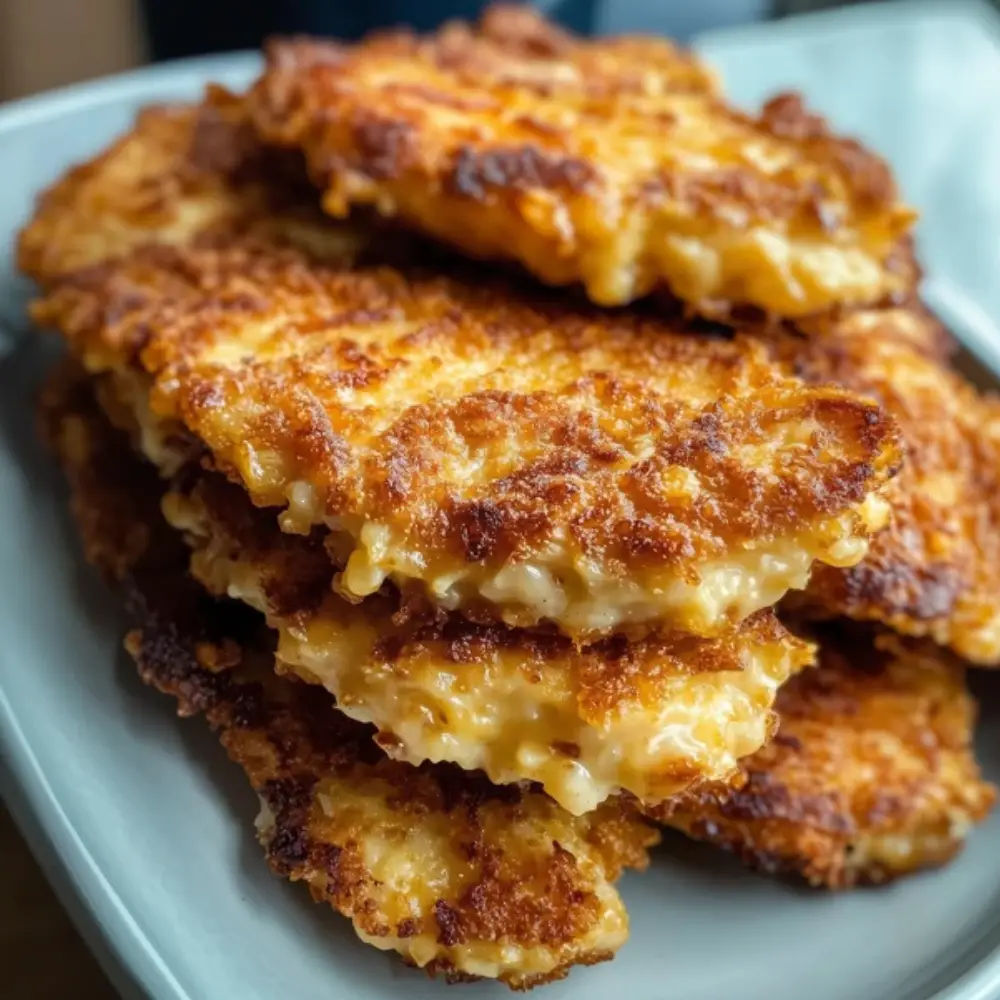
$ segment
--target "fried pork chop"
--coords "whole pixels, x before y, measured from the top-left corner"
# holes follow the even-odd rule
[[[878,493],[898,468],[900,453],[896,426],[870,401],[832,386],[808,386],[778,370],[762,343],[694,335],[682,325],[639,315],[609,314],[542,297],[512,285],[415,274],[388,267],[337,267],[294,251],[270,252],[235,244],[220,248],[145,248],[123,260],[67,279],[33,308],[35,320],[59,329],[90,370],[113,371],[146,431],[149,457],[170,472],[199,446],[261,506],[284,507],[283,528],[294,533],[325,525],[342,595],[356,600],[374,593],[388,580],[442,608],[522,627],[548,621],[583,641],[625,627],[660,623],[704,635],[718,632],[805,584],[814,560],[853,566],[889,512]]]
[[[304,531],[317,520],[333,527],[333,553],[346,570],[339,584],[348,597],[362,598],[386,579],[417,582],[433,602],[520,625],[548,619],[582,636],[663,617],[705,632],[773,603],[787,588],[803,586],[814,558],[849,564],[862,557],[866,534],[885,518],[874,492],[896,464],[891,428],[858,400],[785,382],[756,344],[695,337],[681,323],[591,312],[497,287],[478,274],[466,282],[415,277],[409,270],[349,268],[373,235],[357,227],[341,241],[334,224],[318,225],[293,176],[249,138],[242,100],[216,89],[199,108],[154,109],[143,114],[132,133],[52,187],[20,239],[20,264],[45,285],[61,287],[35,314],[64,328],[91,367],[116,370],[118,408],[135,412],[148,456],[170,473],[200,447],[182,424],[205,433],[227,471],[242,475],[257,503],[290,504],[285,526]]]
[[[803,342],[787,341],[779,346],[792,369],[808,381],[836,383],[878,399],[899,424],[908,450],[904,468],[886,492],[894,513],[889,527],[874,538],[864,562],[852,568],[817,567],[806,595],[795,595],[795,603],[811,612],[879,621],[906,635],[930,637],[978,665],[994,665],[1000,662],[1000,402],[977,392],[969,383],[925,352],[921,330],[928,320],[910,309],[885,310],[876,317],[859,313],[841,320],[835,336]]]
[[[280,532],[272,513],[252,507],[242,490],[216,475],[192,473],[164,499],[164,513],[194,548],[191,571],[212,593],[240,598],[264,613],[278,633],[278,668],[329,688],[344,713],[378,727],[378,741],[391,756],[411,762],[447,759],[467,769],[483,769],[494,782],[535,781],[575,815],[591,810],[609,795],[625,790],[646,801],[659,801],[702,781],[726,781],[738,774],[738,760],[764,745],[774,728],[772,706],[777,688],[812,659],[811,647],[787,633],[770,611],[759,612],[717,639],[702,639],[686,633],[658,632],[630,642],[620,635],[579,648],[560,634],[473,623],[459,614],[429,617],[409,614],[396,596],[383,593],[355,605],[329,592],[330,566],[320,543]]]
[[[909,634],[927,634],[980,664],[997,660],[995,577],[1000,561],[993,552],[998,491],[993,485],[1000,462],[995,445],[996,407],[943,368],[949,338],[938,322],[917,304],[904,308],[863,310],[800,322],[806,337],[780,335],[774,353],[788,371],[814,381],[836,381],[880,399],[902,426],[911,457],[910,466],[890,487],[895,514],[893,526],[876,537],[869,556],[856,569],[843,571],[820,567],[810,592],[811,611],[882,620]],[[142,114],[133,132],[92,163],[76,170],[53,188],[22,237],[20,263],[46,285],[82,266],[98,264],[147,242],[212,243],[238,232],[242,238],[281,247],[299,240],[321,252],[336,260],[345,249],[334,237],[339,226],[317,224],[307,196],[288,172],[276,172],[249,132],[242,100],[216,90],[200,108],[155,109]],[[147,418],[147,450],[154,451],[158,443],[153,422]],[[143,408],[146,396],[143,390],[134,392],[131,406]],[[267,195],[255,187],[266,176]],[[156,206],[147,216],[134,206]],[[361,228],[351,238],[363,243]]]
[[[997,790],[982,780],[971,749],[976,704],[966,689],[963,666],[948,653],[926,642],[904,639],[887,632],[873,634],[843,623],[825,627],[816,635],[820,651],[819,665],[798,675],[779,691],[780,730],[773,741],[745,764],[746,784],[737,792],[693,794],[680,804],[658,810],[664,821],[695,838],[716,844],[766,873],[796,873],[818,886],[844,888],[859,883],[882,882],[950,860],[961,848],[972,826],[985,818],[995,800]]]
[[[487,11],[478,27],[452,22],[428,38],[402,31],[375,34],[355,45],[306,39],[272,42],[265,73],[251,93],[256,125],[269,142],[302,149],[330,214],[343,217],[352,205],[371,205],[476,257],[515,259],[550,285],[582,282],[592,299],[602,305],[623,304],[662,287],[699,309],[715,312],[725,303],[748,304],[778,315],[801,316],[839,304],[869,303],[910,289],[912,270],[898,267],[899,248],[915,214],[900,203],[889,167],[859,143],[836,136],[792,94],[775,98],[754,118],[725,105],[708,71],[667,42],[645,39],[584,40],[570,36],[528,9],[499,6]]]
[[[763,746],[774,730],[773,702],[779,685],[813,660],[811,646],[788,633],[768,610],[759,612],[720,638],[704,639],[684,633],[658,632],[630,642],[619,636],[579,648],[560,634],[473,623],[459,614],[425,616],[401,604],[398,594],[384,593],[353,604],[330,592],[332,569],[320,532],[307,537],[281,532],[273,511],[253,507],[243,490],[215,473],[188,467],[176,477],[162,504],[167,519],[192,546],[191,571],[210,593],[242,600],[265,614],[277,634],[277,669],[328,688],[345,714],[377,727],[376,741],[391,757],[409,762],[446,761],[486,773],[495,783],[536,782],[570,813],[583,814],[622,790],[648,802],[659,802],[700,782],[725,782],[738,776],[739,760]],[[97,439],[113,432],[93,399],[76,407]]]
[[[644,867],[657,834],[621,802],[609,802],[584,818],[573,818],[541,792],[492,785],[482,776],[445,765],[414,767],[388,759],[373,743],[372,730],[341,715],[324,689],[277,678],[266,628],[235,605],[213,602],[186,573],[187,551],[156,510],[163,484],[134,457],[126,441],[95,421],[90,390],[68,369],[51,381],[43,401],[44,425],[70,480],[74,510],[88,558],[111,576],[128,582],[141,627],[126,640],[143,679],[176,699],[180,715],[203,714],[218,733],[231,758],[243,768],[262,802],[257,828],[271,868],[281,876],[307,884],[313,896],[349,918],[362,941],[400,954],[409,962],[455,979],[497,978],[518,990],[563,976],[573,964],[590,964],[610,958],[627,937],[627,914],[612,884],[624,867]]]

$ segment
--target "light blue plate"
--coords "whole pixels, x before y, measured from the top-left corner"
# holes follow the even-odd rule
[[[72,162],[99,149],[148,100],[193,96],[209,77],[239,84],[253,72],[254,58],[232,57],[154,69],[0,109],[0,586],[0,740],[3,792],[81,927],[123,992],[164,1000],[331,1000],[441,997],[446,988],[355,942],[346,922],[309,901],[305,891],[268,876],[253,837],[254,798],[201,723],[175,721],[168,701],[142,689],[119,650],[123,624],[115,601],[77,558],[58,475],[35,441],[31,397],[53,348],[26,334],[20,317],[26,288],[10,273],[9,239],[28,213],[33,193]],[[833,897],[755,877],[720,855],[672,836],[647,875],[625,878],[624,892],[633,922],[632,939],[614,963],[575,974],[540,994],[549,1000],[602,1000],[617,993],[633,1000],[993,1000],[1000,997],[1000,820],[1000,815],[974,835],[964,856],[948,869],[881,890]],[[708,37],[703,47],[726,74],[732,94],[751,102],[780,87],[798,86],[841,127],[857,132],[894,159],[908,197],[925,212],[921,245],[932,274],[929,295],[989,368],[1000,371],[1000,69],[995,26],[980,6],[945,1],[936,5],[879,7]],[[988,775],[1000,780],[1000,677],[992,678],[981,733],[981,756]],[[473,997],[504,996],[493,984],[467,988]]]

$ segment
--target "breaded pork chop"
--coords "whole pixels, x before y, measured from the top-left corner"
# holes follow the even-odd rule
[[[773,742],[745,763],[746,786],[732,794],[727,787],[719,798],[709,791],[659,811],[660,819],[692,836],[721,846],[754,867],[773,874],[794,872],[820,887],[843,888],[859,883],[883,882],[924,868],[943,864],[960,850],[972,826],[984,819],[995,801],[996,789],[982,780],[973,755],[972,734],[977,710],[959,661],[934,645],[842,623],[825,627],[815,635],[819,645],[820,665],[798,675],[779,692],[780,729]]]
[[[316,214],[292,172],[282,168],[249,132],[244,101],[217,89],[210,92],[201,107],[152,108],[140,114],[133,131],[94,160],[71,172],[41,200],[35,217],[20,238],[20,263],[32,276],[49,285],[83,267],[100,264],[149,243],[209,245],[239,233],[244,241],[277,248],[294,244],[332,260],[351,259],[373,239],[370,231],[357,226],[341,240],[337,235],[344,227],[317,225]],[[130,397],[128,405],[105,398],[110,410],[120,410],[117,423],[129,425],[131,408],[144,412],[145,450],[167,469],[180,461],[165,444],[165,435],[147,412],[145,387],[119,385],[118,395]],[[944,335],[935,320],[917,309],[894,313],[909,318],[905,328],[914,348],[936,356],[943,352]],[[845,324],[841,318],[810,320],[808,335],[835,340],[840,330],[878,321],[881,311],[869,311]],[[893,320],[893,333],[903,332],[904,323]],[[174,435],[174,444],[184,440],[183,432]],[[793,340],[797,352],[802,341]]]
[[[763,746],[776,724],[772,708],[777,688],[812,659],[812,648],[783,629],[770,610],[759,612],[720,638],[703,639],[684,633],[658,632],[630,642],[620,635],[579,648],[560,634],[473,623],[457,613],[427,617],[404,605],[391,591],[353,604],[329,592],[333,571],[319,531],[307,537],[281,532],[273,511],[254,507],[241,488],[197,467],[184,469],[169,488],[161,508],[192,548],[191,572],[213,595],[236,598],[264,613],[277,634],[277,669],[329,688],[344,714],[377,727],[376,741],[391,757],[409,762],[450,761],[468,770],[482,769],[495,783],[535,781],[569,812],[582,815],[622,789],[650,803],[678,794],[698,782],[724,782],[738,777],[738,761]],[[84,422],[96,452],[112,450],[101,442],[115,433],[94,400],[76,393],[75,419]],[[100,378],[85,385],[100,396]]]
[[[354,605],[329,591],[331,568],[320,540],[281,533],[272,512],[252,507],[243,490],[215,474],[192,471],[181,476],[163,503],[165,515],[193,546],[192,572],[213,594],[236,597],[261,610],[278,633],[278,669],[329,688],[344,713],[378,727],[377,741],[391,757],[413,762],[448,760],[468,769],[482,769],[495,782],[535,781],[574,815],[594,809],[605,797],[624,790],[646,801],[660,801],[702,781],[727,781],[738,774],[738,760],[762,747],[773,731],[772,706],[777,688],[812,659],[811,647],[787,633],[770,610],[761,611],[714,640],[661,630],[630,642],[621,635],[579,648],[560,634],[473,623],[456,613],[426,617],[401,606],[398,595],[381,593]]]
[[[995,445],[996,407],[942,367],[950,337],[924,308],[916,305],[815,318],[797,324],[808,338],[780,336],[777,354],[790,371],[815,381],[836,381],[882,400],[903,427],[913,461],[892,488],[896,514],[893,527],[878,536],[867,559],[854,570],[819,569],[811,591],[811,611],[880,619],[909,634],[928,634],[981,664],[997,659],[994,594],[1000,590],[993,578],[1000,561],[992,551],[997,490],[993,485],[1000,462]],[[318,226],[304,195],[286,171],[267,174],[271,202],[259,196],[250,179],[261,176],[262,152],[248,130],[241,101],[216,91],[200,109],[153,110],[141,116],[133,133],[110,151],[57,186],[58,196],[46,199],[22,241],[22,262],[33,260],[24,247],[46,248],[45,266],[31,265],[32,273],[48,282],[76,266],[99,263],[114,252],[116,235],[133,234],[119,249],[124,252],[143,242],[212,241],[235,231],[282,246],[300,240],[322,254],[323,235],[337,232],[336,225]],[[147,217],[123,206],[156,205],[154,210],[138,228],[107,224],[115,204],[126,219]],[[330,236],[326,251],[334,257],[345,247]],[[286,210],[303,199],[291,216]],[[275,210],[275,198],[286,212]]]
[[[808,612],[880,621],[905,634],[930,637],[977,664],[996,665],[1000,657],[1000,401],[982,395],[964,379],[924,351],[926,318],[908,308],[872,314],[858,313],[840,320],[835,334],[804,342],[784,341],[779,347],[794,372],[811,382],[833,382],[878,399],[899,424],[908,452],[902,473],[891,483],[887,495],[893,510],[890,526],[874,538],[864,561],[850,568],[817,567],[806,595],[795,595],[795,603]]]
[[[420,274],[386,267],[337,267],[293,251],[264,251],[233,244],[220,249],[148,247],[119,262],[68,278],[33,308],[35,320],[60,330],[89,369],[114,371],[146,432],[149,458],[167,467],[183,462],[192,441],[262,506],[284,507],[282,526],[290,532],[326,527],[342,595],[360,600],[390,580],[443,608],[524,627],[548,620],[576,638],[589,639],[626,626],[659,623],[705,635],[720,631],[805,584],[814,560],[853,566],[888,512],[878,493],[900,464],[897,429],[874,403],[832,386],[809,386],[782,373],[759,341],[699,336],[680,323],[636,314],[608,314],[510,284]]]
[[[663,286],[698,309],[716,312],[726,303],[748,304],[778,315],[800,316],[840,304],[873,302],[909,289],[910,268],[897,269],[899,245],[915,214],[900,203],[888,166],[859,144],[836,136],[792,94],[775,98],[754,118],[726,106],[703,68],[667,42],[631,39],[584,40],[570,36],[528,9],[498,6],[487,11],[478,27],[451,22],[427,38],[403,31],[374,34],[356,45],[305,39],[272,42],[265,73],[251,93],[256,124],[267,141],[302,149],[329,213],[342,217],[352,205],[370,205],[477,257],[515,259],[551,285],[582,282],[591,298],[602,305],[623,304]]]
[[[236,605],[212,602],[184,572],[188,551],[159,517],[157,502],[163,484],[133,456],[125,439],[96,428],[89,391],[70,370],[52,380],[43,401],[43,421],[70,480],[74,509],[88,558],[114,578],[127,580],[141,625],[126,641],[145,681],[177,699],[180,715],[204,714],[262,799],[257,831],[273,871],[293,881],[305,881],[314,897],[351,919],[359,938],[381,949],[396,951],[411,963],[455,979],[493,977],[520,989],[563,976],[572,964],[589,964],[610,958],[627,937],[627,916],[612,883],[624,867],[644,867],[657,834],[624,805],[609,802],[587,817],[573,818],[540,792],[493,786],[481,775],[442,765],[415,768],[387,759],[372,741],[372,730],[341,715],[324,689],[277,678],[272,668],[273,651],[257,617]]]
[[[253,132],[243,98],[213,86],[199,105],[151,106],[142,110],[130,130],[91,160],[74,167],[39,196],[33,216],[18,237],[17,258],[20,269],[46,287],[72,272],[116,259],[145,244],[198,245],[234,237],[266,246],[283,246],[293,241],[339,261],[349,260],[366,246],[370,233],[362,227],[322,225],[319,207],[296,156],[265,149]]]

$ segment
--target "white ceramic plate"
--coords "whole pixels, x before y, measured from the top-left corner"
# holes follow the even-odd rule
[[[254,58],[242,56],[165,66],[0,109],[0,739],[2,790],[71,911],[123,991],[162,1000],[330,1000],[382,1000],[439,997],[449,989],[356,942],[346,922],[267,873],[253,836],[254,797],[200,722],[177,722],[168,701],[143,689],[119,649],[124,624],[115,601],[78,559],[58,474],[36,444],[31,396],[54,349],[22,328],[24,286],[10,271],[9,243],[39,187],[122,129],[143,101],[194,95],[210,77],[239,85],[254,71]],[[925,1000],[988,1000],[1000,997],[1000,828],[999,816],[975,833],[964,856],[949,868],[881,890],[829,896],[755,876],[718,853],[670,836],[649,873],[623,880],[633,936],[616,961],[542,990],[544,1000],[601,1000],[616,993],[641,1000]],[[778,87],[799,87],[840,126],[858,133],[893,158],[909,198],[925,212],[921,244],[932,276],[928,294],[988,367],[1000,367],[1000,101],[1000,56],[985,6],[945,2],[856,10],[705,38],[703,47],[728,77],[731,93],[752,103]],[[1000,675],[983,685],[989,703],[981,728],[981,756],[988,775],[1000,780]],[[465,988],[472,997],[504,996],[503,988],[485,984]]]

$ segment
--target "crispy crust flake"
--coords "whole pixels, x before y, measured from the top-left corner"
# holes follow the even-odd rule
[[[254,135],[243,98],[213,85],[200,104],[158,105],[142,109],[131,129],[94,158],[71,169],[39,196],[32,218],[19,235],[17,247],[18,268],[46,287],[63,277],[120,258],[143,245],[210,245],[235,239],[261,247],[282,247],[298,242],[320,255],[345,262],[364,252],[371,238],[362,227],[325,225],[298,154],[266,149]]]
[[[898,423],[908,452],[902,473],[891,483],[886,494],[894,512],[889,526],[872,540],[866,559],[852,568],[816,567],[807,594],[794,596],[800,611],[879,621],[908,636],[928,636],[978,665],[996,665],[1000,657],[1000,402],[979,392],[926,348],[939,324],[919,308],[915,307],[856,314],[839,320],[836,330],[803,343],[787,342],[781,346],[793,370],[809,382],[833,382],[878,400]]]

